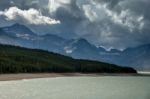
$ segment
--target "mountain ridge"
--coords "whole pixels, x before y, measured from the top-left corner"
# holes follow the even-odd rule
[[[39,35],[38,35],[30,30],[29,28],[23,25],[17,24],[12,25],[7,27],[0,28],[0,43],[7,44],[16,45],[29,48],[41,49],[50,51],[68,56],[70,56],[77,59],[86,59],[99,61],[106,62],[123,66],[130,66],[135,68],[139,70],[150,70],[150,65],[149,67],[150,61],[150,57],[148,57],[148,56],[150,52],[150,47],[146,47],[150,44],[138,46],[139,47],[129,48],[128,48],[122,51],[120,51],[116,49],[112,49],[109,51],[108,51],[101,47],[97,47],[86,40],[82,38],[73,39],[69,40],[66,39],[53,34]],[[17,33],[19,35],[11,35],[12,31],[13,33]],[[24,31],[29,31],[29,33],[27,32]],[[26,29],[28,30],[23,30]]]

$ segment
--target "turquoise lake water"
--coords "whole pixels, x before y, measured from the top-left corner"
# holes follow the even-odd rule
[[[117,77],[106,76],[102,77],[64,77],[50,78],[34,79],[30,80],[10,81],[1,81],[0,84],[0,99],[150,99],[150,77]]]

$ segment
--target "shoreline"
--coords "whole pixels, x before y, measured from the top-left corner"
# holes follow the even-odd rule
[[[16,80],[31,79],[44,78],[48,78],[63,77],[83,77],[87,76],[91,77],[95,77],[110,76],[120,76],[124,77],[129,76],[141,76],[141,77],[145,76],[150,77],[150,75],[142,74],[115,74],[101,73],[100,73],[84,74],[86,73],[82,74],[84,73],[24,73],[26,74],[20,73],[22,74],[0,74],[0,81],[11,81]]]

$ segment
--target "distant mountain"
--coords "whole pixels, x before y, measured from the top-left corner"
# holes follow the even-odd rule
[[[128,66],[136,68],[138,70],[148,70],[146,71],[150,70],[150,44],[146,44],[148,45],[143,45],[133,48],[128,48],[123,51],[114,50],[103,52],[105,53],[101,52],[101,55],[98,57],[103,57],[103,62],[107,62],[123,66]]]
[[[19,36],[20,35],[26,35],[26,36],[30,35],[34,35],[34,31],[33,33],[30,29],[23,25],[17,23],[15,24],[14,24],[11,26],[6,27],[2,28],[4,32],[5,31],[7,33],[9,33],[9,35]]]
[[[96,47],[96,46],[91,44],[86,40],[82,38],[73,39],[69,40],[63,38],[56,35],[50,34],[42,35],[38,35],[25,26],[23,25],[17,24],[13,24],[15,25],[0,28],[0,43],[4,44],[8,44],[20,46],[24,47],[31,48],[41,49],[57,53],[65,55],[70,56],[77,59],[84,59],[93,60],[111,63],[123,66],[131,66],[139,70],[150,70],[150,65],[149,67],[150,61],[150,45],[144,45],[134,48],[127,48],[126,50],[122,51],[120,51],[116,49],[112,49],[109,51],[108,51],[101,47]]]
[[[63,73],[67,72],[72,73],[72,72],[89,73],[136,73],[136,70],[132,69],[134,68],[126,67],[120,67],[116,65],[100,62],[97,61],[81,60],[74,59],[69,57],[53,53],[51,53],[47,51],[32,49],[30,49],[19,47],[4,45],[0,45],[0,73],[32,73],[51,72],[59,72]]]
[[[120,63],[117,64],[121,64],[125,66],[129,66],[129,65],[139,69],[140,70],[150,70],[150,44],[146,44],[148,45],[143,45],[133,48],[128,48],[122,52],[118,60],[119,60]],[[117,63],[117,60],[116,61]]]
[[[38,35],[30,30],[30,29],[23,25],[18,24],[14,24],[14,25],[6,27],[0,28],[0,34],[3,36],[0,36],[0,43],[7,44],[9,44],[21,46],[29,48],[35,48],[47,50],[59,53],[63,52],[62,51],[62,46],[64,41],[65,43],[65,39],[62,38],[58,36],[50,34],[44,35]],[[9,41],[11,40],[11,42],[7,42]]]
[[[0,33],[1,31],[0,35],[1,33],[0,39],[1,43],[8,44],[19,45],[22,46],[20,45],[25,45],[27,44],[27,40],[28,41],[35,39],[35,37],[36,35],[29,29],[23,25],[18,24],[14,24],[14,25],[1,28],[0,29],[1,30]]]
[[[98,50],[94,45],[90,44],[87,40],[80,38],[78,39],[68,40],[66,43],[65,41],[64,50],[66,54],[75,58],[82,59],[95,59],[95,60],[99,58],[97,55],[98,55],[99,48]]]

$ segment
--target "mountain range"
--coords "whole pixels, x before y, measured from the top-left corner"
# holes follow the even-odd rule
[[[2,27],[0,29],[0,43],[2,44],[6,44],[19,46],[29,48],[33,48],[45,50],[52,52],[53,52],[68,56],[78,59],[84,59],[100,61],[118,65],[125,66],[129,66],[134,68],[138,70],[150,70],[150,44],[138,46],[139,47],[129,48],[128,48],[122,51],[116,49],[112,49],[109,51],[108,51],[101,47],[97,47],[94,45],[90,43],[85,39],[81,38],[73,39],[66,39],[52,34],[38,35],[24,25],[22,25],[17,23],[10,26]]]

